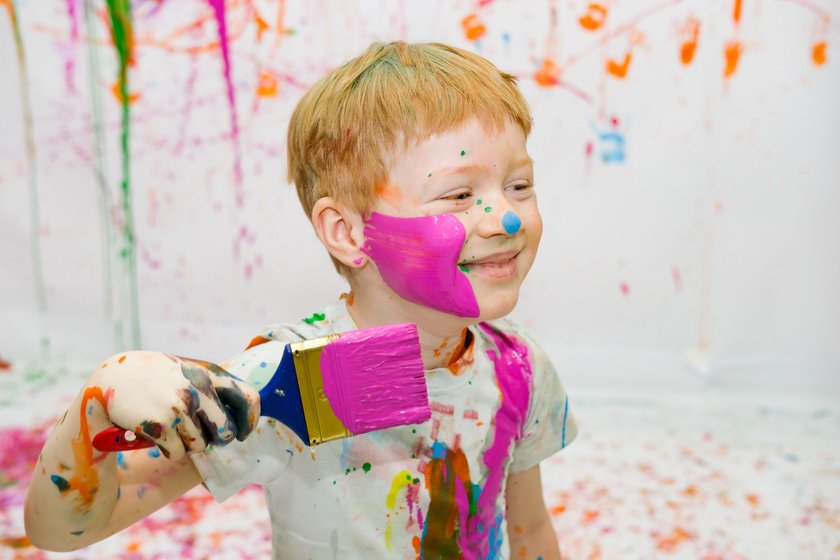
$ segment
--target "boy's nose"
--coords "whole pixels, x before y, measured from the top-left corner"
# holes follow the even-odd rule
[[[486,213],[482,218],[479,225],[479,233],[486,237],[497,235],[502,235],[513,236],[523,229],[524,225],[520,216],[507,204],[492,205],[488,203],[484,209]]]

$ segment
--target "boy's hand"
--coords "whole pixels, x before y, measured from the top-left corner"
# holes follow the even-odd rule
[[[245,382],[234,377],[217,365],[207,362],[183,358],[157,352],[135,351],[109,358],[91,377],[89,386],[99,386],[106,397],[105,413],[111,423],[127,430],[132,430],[154,442],[165,456],[173,460],[182,458],[186,453],[203,451],[208,445],[223,445],[234,439],[243,440],[250,434],[258,421],[260,409],[258,392]]]

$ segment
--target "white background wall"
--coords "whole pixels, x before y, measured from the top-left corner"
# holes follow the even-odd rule
[[[840,391],[840,23],[840,4],[834,1],[744,0],[738,24],[733,19],[736,1],[610,1],[603,27],[589,32],[580,23],[589,1],[279,1],[227,2],[226,20],[239,135],[233,136],[217,27],[210,4],[199,0],[134,3],[135,65],[130,69],[131,111],[130,180],[138,259],[136,292],[120,257],[120,104],[111,91],[118,69],[103,2],[88,1],[91,18],[85,23],[85,0],[48,2],[16,1],[26,74],[22,80],[11,21],[0,9],[0,314],[0,357],[13,362],[97,360],[134,344],[131,296],[138,294],[141,346],[218,361],[240,349],[264,324],[306,317],[346,288],[314,236],[285,177],[285,132],[289,113],[308,85],[374,40],[438,40],[474,50],[517,77],[534,113],[536,125],[528,147],[536,161],[538,190],[546,227],[541,251],[515,315],[543,342],[570,387],[694,388],[711,385],[754,390]],[[542,86],[534,78],[546,58],[560,66],[559,84]],[[699,24],[696,52],[688,65],[679,58],[692,19]],[[726,44],[737,39],[743,46],[735,72],[724,78]],[[461,21],[472,13],[487,27],[479,41],[467,40]],[[27,158],[24,98],[30,98],[35,160]],[[624,79],[604,71],[609,60],[623,61],[629,49],[632,55]],[[279,83],[274,97],[256,94],[261,74]],[[825,41],[826,62],[814,62],[813,48]],[[34,272],[34,247],[40,247],[44,275]],[[242,182],[236,182],[235,142],[241,151]],[[102,122],[102,156],[97,157],[95,123]],[[616,132],[624,148],[600,137]],[[39,309],[37,292],[42,282],[46,307]],[[36,192],[38,219],[33,221],[32,195]],[[268,27],[258,36],[258,15]],[[620,150],[624,161],[607,161]]]

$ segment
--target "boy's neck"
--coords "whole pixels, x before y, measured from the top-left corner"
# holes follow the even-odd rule
[[[347,300],[348,312],[358,328],[365,328],[387,324],[417,323],[424,368],[428,370],[445,367],[456,362],[463,354],[469,342],[466,328],[470,323],[465,319],[458,319],[380,292],[367,294],[356,285]]]

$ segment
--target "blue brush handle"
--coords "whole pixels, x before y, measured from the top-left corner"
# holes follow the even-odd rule
[[[296,373],[290,345],[287,344],[277,369],[264,387],[259,390],[261,402],[261,416],[267,416],[278,420],[292,430],[307,446],[310,441]]]

